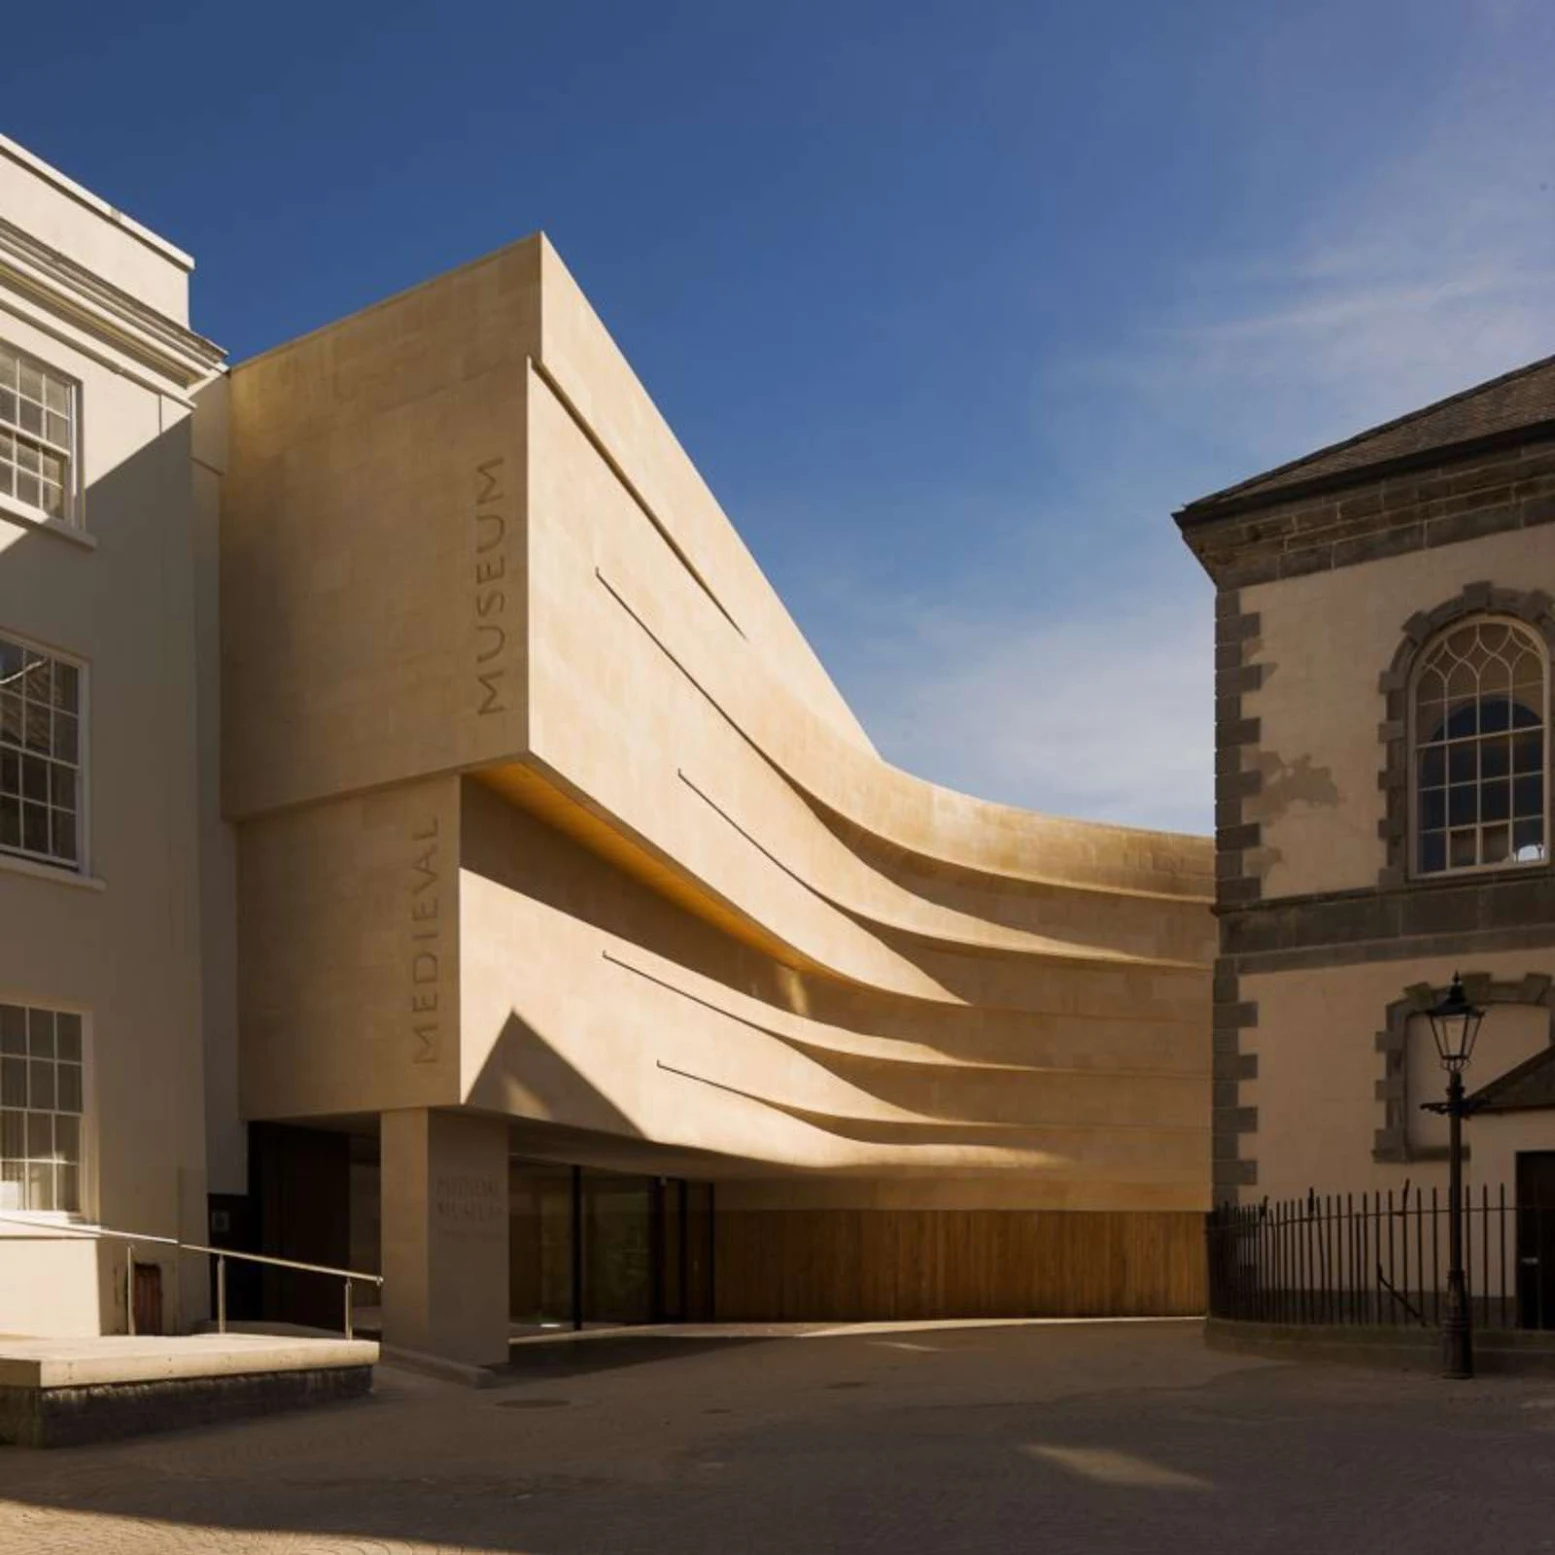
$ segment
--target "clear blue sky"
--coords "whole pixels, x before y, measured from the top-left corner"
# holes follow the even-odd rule
[[[195,324],[239,359],[540,227],[550,235],[886,756],[925,775],[993,798],[1142,824],[1208,829],[1211,809],[1209,592],[1169,516],[1186,499],[1555,348],[1555,7],[1542,0],[1185,0],[764,3],[471,3],[148,4],[19,6],[7,17],[0,80],[4,131],[196,255]]]

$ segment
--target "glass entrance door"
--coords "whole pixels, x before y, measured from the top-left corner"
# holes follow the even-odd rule
[[[681,1179],[658,1179],[656,1185],[658,1232],[657,1320],[663,1322],[684,1322],[687,1317],[685,1303],[686,1267],[685,1211],[688,1185]]]
[[[513,1322],[543,1326],[571,1326],[574,1321],[573,1191],[575,1171],[571,1167],[513,1162],[510,1167],[510,1314]]]
[[[587,1170],[582,1174],[584,1246],[583,1265],[583,1306],[585,1322],[618,1323],[646,1323],[654,1320],[655,1251],[654,1240],[654,1180],[647,1177],[617,1175]]]
[[[679,1179],[614,1173],[594,1169],[515,1161],[510,1163],[510,1316],[515,1324],[549,1327],[709,1320],[712,1315],[712,1193],[709,1185]]]

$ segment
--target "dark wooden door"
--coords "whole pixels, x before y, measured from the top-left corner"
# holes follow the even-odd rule
[[[258,1207],[260,1252],[275,1257],[338,1268],[350,1266],[350,1142],[347,1134],[272,1124],[253,1124],[250,1133],[250,1160]],[[343,1323],[343,1290],[341,1280],[321,1274],[266,1267],[261,1278],[262,1316],[307,1326],[339,1329]]]
[[[134,1266],[133,1292],[135,1332],[139,1335],[161,1335],[164,1331],[163,1322],[162,1273],[160,1265],[138,1262]]]
[[[1522,1152],[1517,1155],[1516,1203],[1517,1207],[1518,1306],[1519,1326],[1527,1328],[1555,1329],[1555,1152]]]

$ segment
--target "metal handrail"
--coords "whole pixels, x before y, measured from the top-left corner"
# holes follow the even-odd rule
[[[128,1333],[134,1335],[134,1243],[142,1243],[169,1246],[178,1251],[215,1257],[217,1261],[217,1333],[226,1334],[226,1259],[232,1258],[247,1262],[333,1276],[344,1280],[344,1332],[347,1340],[354,1338],[353,1315],[353,1282],[363,1282],[382,1287],[385,1279],[380,1275],[187,1242],[177,1238],[143,1233],[130,1233],[103,1226],[78,1226],[65,1222],[44,1222],[0,1213],[0,1221],[23,1226],[92,1239],[106,1237],[131,1243],[127,1256],[126,1287]]]

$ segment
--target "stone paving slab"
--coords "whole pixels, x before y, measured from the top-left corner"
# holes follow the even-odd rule
[[[372,1398],[218,1429],[40,1455],[0,1450],[0,1552],[162,1555],[162,1551],[414,1555],[453,1550],[521,1555],[1210,1555],[1481,1555],[1555,1551],[1555,1384],[1497,1377],[1464,1384],[1350,1367],[1297,1366],[1207,1351],[1191,1325],[1111,1324],[898,1331],[740,1344],[575,1376],[530,1377],[478,1391],[380,1366]]]

